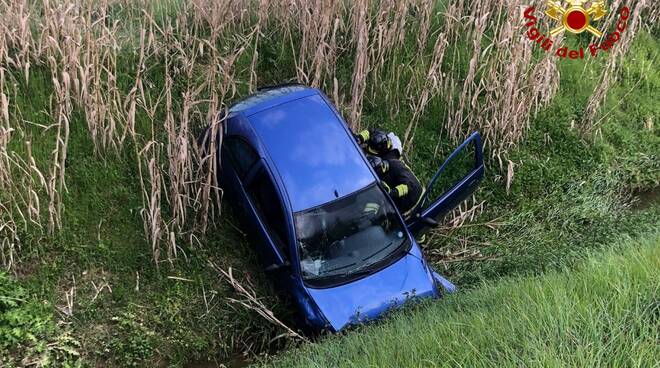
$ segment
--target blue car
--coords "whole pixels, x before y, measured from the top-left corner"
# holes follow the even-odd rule
[[[282,85],[263,89],[231,106],[223,120],[219,180],[224,191],[224,197],[234,204],[234,209],[264,262],[264,268],[278,289],[291,296],[305,328],[314,331],[339,331],[351,325],[374,319],[412,299],[440,297],[444,292],[452,292],[456,288],[428,265],[415,239],[430,227],[436,226],[443,216],[473,192],[479,184],[484,172],[481,139],[478,133],[473,133],[443,164],[433,178],[413,215],[405,220],[387,194],[343,119],[328,98],[320,90],[300,85]],[[469,147],[473,150],[469,169],[436,198],[430,198],[435,183],[439,182],[445,166]]]

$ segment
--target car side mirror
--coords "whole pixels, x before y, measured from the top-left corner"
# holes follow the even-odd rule
[[[272,264],[266,267],[265,270],[267,272],[272,272],[288,267],[292,266],[291,265],[289,261],[285,261],[285,262],[277,264]]]

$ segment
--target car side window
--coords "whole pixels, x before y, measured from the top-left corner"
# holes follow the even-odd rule
[[[245,141],[241,139],[227,137],[223,143],[223,147],[228,155],[239,177],[243,178],[253,164],[260,159],[252,147]]]
[[[282,255],[289,258],[289,254],[288,247],[286,246],[288,238],[287,233],[287,227],[285,219],[284,210],[274,185],[266,170],[262,168],[255,176],[250,183],[248,189],[249,194],[257,210],[260,217],[264,220],[267,230],[275,244],[279,249]]]

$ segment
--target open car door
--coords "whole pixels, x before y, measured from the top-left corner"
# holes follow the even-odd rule
[[[474,132],[446,159],[432,178],[423,196],[407,222],[408,227],[415,238],[428,228],[437,226],[446,214],[458,205],[474,192],[483,177],[484,171],[482,142],[479,132]]]

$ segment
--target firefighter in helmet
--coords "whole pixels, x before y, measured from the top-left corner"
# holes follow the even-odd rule
[[[384,159],[400,159],[402,155],[402,145],[400,139],[392,132],[387,133],[387,132],[377,129],[367,129],[369,130],[364,130],[357,134],[353,134],[356,140],[364,149],[367,154],[379,156]]]
[[[396,158],[386,159],[373,155],[367,155],[367,159],[372,167],[376,172],[385,188],[399,210],[405,218],[409,217],[412,211],[416,206],[424,194],[424,189],[420,182],[409,167],[402,161]]]

